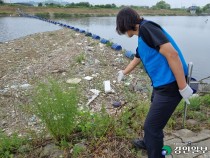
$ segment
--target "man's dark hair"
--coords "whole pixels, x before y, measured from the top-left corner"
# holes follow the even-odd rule
[[[128,7],[124,7],[126,8],[121,9],[118,14],[117,16],[116,23],[116,30],[120,35],[124,34],[129,30],[137,31],[136,30],[136,24],[139,24],[140,20],[141,20],[139,14],[134,10]]]

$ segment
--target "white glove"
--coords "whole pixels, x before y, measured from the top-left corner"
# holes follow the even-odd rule
[[[179,90],[180,93],[183,98],[187,104],[190,104],[189,99],[189,97],[193,94],[193,90],[191,89],[189,85],[187,85],[183,90]]]
[[[121,70],[117,73],[118,77],[117,78],[118,82],[121,82],[123,80],[124,76],[123,70]]]

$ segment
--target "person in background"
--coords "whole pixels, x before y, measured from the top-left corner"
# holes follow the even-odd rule
[[[193,91],[189,86],[186,81],[186,77],[188,74],[188,70],[187,65],[181,51],[171,36],[159,25],[154,22],[145,20],[144,18],[140,17],[138,13],[134,10],[128,7],[125,7],[119,11],[116,21],[116,30],[119,35],[126,35],[129,37],[138,36],[138,46],[136,50],[136,54],[134,58],[128,65],[125,69],[118,72],[118,82],[121,82],[123,80],[124,76],[131,72],[140,62],[142,62],[147,73],[150,78],[152,83],[153,89],[151,100],[151,105],[144,124],[144,138],[142,139],[137,138],[133,140],[133,144],[135,148],[147,150],[148,156],[150,158],[161,158],[166,157],[162,153],[163,141],[164,135],[163,130],[172,114],[183,97],[187,104],[190,104],[189,99],[193,92]]]

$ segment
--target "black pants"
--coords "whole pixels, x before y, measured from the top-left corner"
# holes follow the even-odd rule
[[[144,125],[144,131],[145,135],[144,136],[144,140],[147,150],[148,154],[148,158],[164,158],[166,157],[162,155],[163,139],[164,136],[163,131],[164,128],[172,114],[181,100],[182,98],[178,91],[178,88],[176,84],[175,87],[163,88],[164,89],[153,90],[153,94],[151,100],[152,101],[151,106],[146,118]]]

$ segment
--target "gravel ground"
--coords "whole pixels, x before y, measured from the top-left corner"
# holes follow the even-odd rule
[[[117,72],[126,66],[131,61],[123,56],[123,51],[116,51],[105,45],[101,44],[99,40],[95,40],[82,34],[73,31],[69,29],[62,29],[57,31],[34,34],[18,39],[0,44],[0,111],[0,128],[9,135],[15,132],[21,133],[19,134],[23,136],[27,129],[31,129],[39,132],[43,128],[38,125],[39,120],[34,115],[29,112],[31,100],[32,97],[30,92],[36,86],[38,82],[45,82],[49,78],[54,78],[61,82],[65,82],[75,78],[81,79],[79,85],[84,90],[80,92],[82,97],[79,106],[83,106],[86,105],[93,94],[89,89],[96,89],[100,91],[99,96],[87,106],[94,112],[99,111],[103,103],[110,114],[116,113],[112,105],[114,101],[117,101],[127,105],[129,101],[126,96],[125,87],[127,87],[139,99],[148,99],[150,86],[150,83],[143,70],[139,67],[128,76],[124,82],[120,84],[117,83]],[[110,80],[114,93],[104,93],[103,81]],[[87,76],[93,77],[92,81],[84,80]]]

